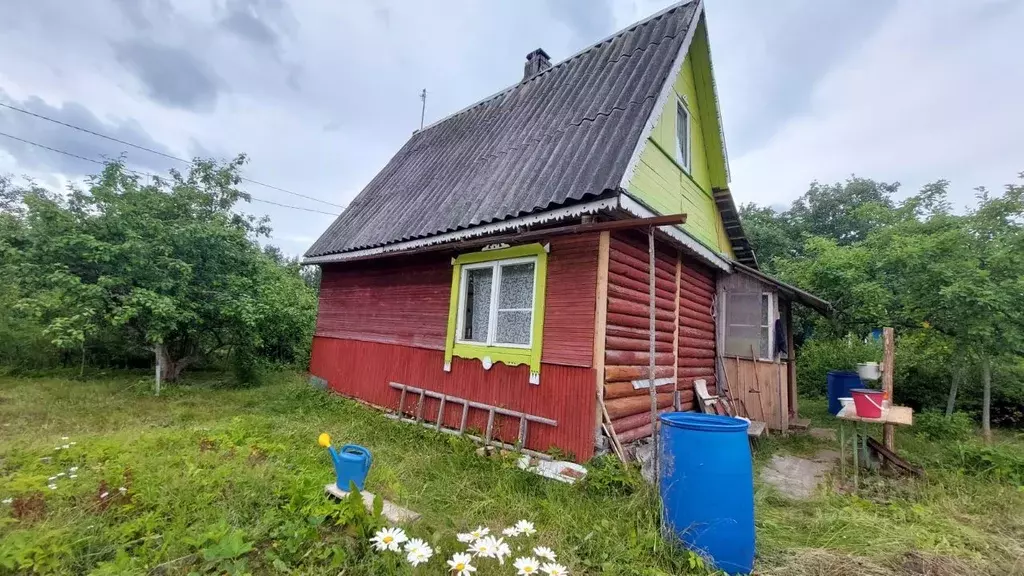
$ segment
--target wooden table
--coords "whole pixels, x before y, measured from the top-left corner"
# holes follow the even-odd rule
[[[854,404],[850,404],[842,409],[836,416],[840,421],[840,443],[841,465],[841,476],[845,479],[845,469],[846,423],[853,423],[852,449],[853,453],[853,467],[855,490],[859,489],[859,463],[858,436],[860,436],[860,448],[863,452],[865,461],[868,457],[866,424],[880,424],[913,425],[913,411],[910,407],[892,406],[883,410],[881,418],[866,418],[856,415]],[[863,431],[858,434],[859,429]]]

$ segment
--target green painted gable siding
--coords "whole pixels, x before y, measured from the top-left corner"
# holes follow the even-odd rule
[[[717,118],[708,90],[698,90],[693,65],[695,52],[706,49],[706,44],[700,46],[697,33],[674,85],[675,92],[686,104],[691,116],[691,171],[688,175],[675,159],[676,141],[676,97],[669,98],[641,154],[635,171],[627,186],[629,192],[658,212],[664,214],[687,213],[687,221],[683,227],[693,236],[714,250],[732,257],[733,253],[712,195],[712,173],[709,167],[708,139],[719,145]],[[725,173],[721,152],[711,152],[711,162],[719,173]],[[698,73],[697,78],[711,75]]]

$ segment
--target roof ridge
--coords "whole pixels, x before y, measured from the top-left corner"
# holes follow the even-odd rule
[[[647,17],[635,22],[588,46],[546,69],[507,87],[459,110],[437,120],[413,132],[414,136],[438,125],[461,114],[500,97],[519,86],[542,76],[589,52],[605,43],[633,30],[638,27],[649,23],[675,10],[690,4],[699,2],[699,0],[681,0]],[[662,39],[675,37],[671,36],[663,36]],[[660,41],[650,44],[658,44]]]

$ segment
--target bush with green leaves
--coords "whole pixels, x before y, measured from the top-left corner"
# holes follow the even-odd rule
[[[185,174],[172,170],[168,177],[145,182],[118,161],[109,162],[101,173],[89,179],[87,189],[72,187],[66,197],[32,186],[0,185],[0,303],[14,303],[4,314],[20,313],[18,321],[30,328],[14,339],[32,347],[44,336],[52,347],[73,355],[84,365],[90,345],[105,344],[108,349],[99,353],[106,358],[158,357],[164,380],[175,380],[186,367],[231,355],[241,371],[250,382],[265,361],[306,363],[315,320],[317,295],[301,274],[299,265],[259,246],[259,240],[269,235],[268,220],[238,212],[238,204],[250,198],[238,188],[244,155],[226,164],[197,159]]]
[[[948,418],[942,413],[935,411],[925,411],[914,415],[914,424],[911,430],[914,434],[934,441],[950,441],[963,442],[975,435],[975,425],[970,415],[964,412],[955,412]]]
[[[851,337],[839,339],[812,339],[797,351],[797,370],[801,393],[813,396],[826,394],[827,373],[834,370],[855,371],[859,363],[870,361],[880,361],[882,353],[880,344],[876,342],[865,342]]]

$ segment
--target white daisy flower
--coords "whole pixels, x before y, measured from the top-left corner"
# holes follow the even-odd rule
[[[57,488],[57,485],[52,483],[48,485],[49,489],[54,490],[58,489]]]
[[[456,535],[459,542],[464,543],[470,543],[474,542],[477,538],[471,533],[461,533]]]
[[[525,520],[521,520],[515,525],[515,529],[521,534],[528,536],[535,534],[536,530],[534,525],[532,522]]]
[[[70,474],[69,477],[70,478],[72,479],[77,478],[78,475],[76,474]]]
[[[510,546],[501,539],[499,539],[496,551],[495,556],[499,562],[499,564],[503,565],[506,558],[511,555],[511,551]]]
[[[517,527],[513,526],[514,527],[505,528],[502,532],[503,535],[507,537],[514,537],[519,536],[520,532]]]
[[[494,557],[497,550],[497,543],[493,537],[488,536],[483,538],[478,539],[471,544],[468,551],[477,557],[488,558]]]
[[[63,441],[68,441],[69,439],[69,437],[67,436],[62,436],[61,439]]]
[[[12,504],[13,500],[13,498],[5,498],[2,502],[3,504],[8,505]]]
[[[57,479],[57,476],[52,476],[48,478],[48,482],[52,482],[51,483]]]
[[[375,536],[369,540],[377,551],[383,551],[388,550],[397,552],[400,551],[401,544],[407,541],[408,539],[404,531],[400,528],[385,528],[376,532]]]
[[[533,548],[534,555],[540,558],[548,560],[552,562],[556,561],[556,556],[553,550],[549,548],[541,546]]]
[[[127,492],[127,488],[123,487],[121,487],[118,489],[121,494],[125,494]]]
[[[69,449],[70,447],[70,445],[69,444],[65,444],[60,448],[65,449]]]
[[[69,472],[72,473],[73,473],[77,472],[79,468],[76,466],[74,466],[69,468]]]
[[[450,571],[455,573],[455,576],[471,576],[472,572],[476,572],[476,568],[471,564],[472,558],[469,554],[463,553],[455,553],[447,563],[450,568]]]
[[[470,535],[475,539],[479,539],[489,534],[489,530],[487,527],[479,526],[474,530],[470,531]]]
[[[65,476],[67,474],[63,472],[56,474],[55,478],[60,478]]]
[[[517,570],[517,576],[527,576],[539,573],[540,567],[540,562],[536,558],[528,557],[521,557],[516,559],[513,565]]]
[[[550,576],[564,576],[568,575],[568,570],[563,566],[559,564],[553,563],[548,563],[541,566],[541,570]]]
[[[405,548],[407,555],[406,559],[414,567],[426,562],[433,556],[433,550],[425,541],[415,538],[410,540],[406,543]]]
[[[69,445],[72,446],[77,444],[77,442],[70,442]]]

